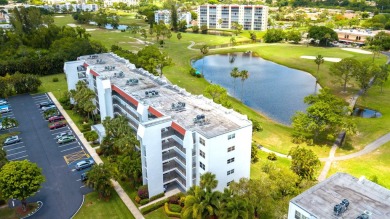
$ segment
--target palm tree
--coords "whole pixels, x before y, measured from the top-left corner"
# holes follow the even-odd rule
[[[207,45],[203,45],[200,50],[203,55],[203,56],[207,54],[209,51],[209,47]],[[202,76],[203,74],[204,62],[205,58],[204,56],[203,60],[202,71]]]
[[[98,165],[93,166],[91,170],[88,173],[88,178],[86,182],[87,186],[92,188],[98,192],[101,197],[104,197],[109,198],[111,194],[112,189],[111,178],[113,177],[113,173],[110,167],[111,166],[106,166],[108,165],[103,163]]]
[[[196,185],[192,190],[191,194],[187,195],[185,200],[185,204],[183,209],[181,215],[183,219],[192,219],[196,218],[197,219],[210,218],[214,216],[218,216],[220,203],[219,199],[221,195],[219,191],[211,192],[212,191],[207,192]]]
[[[324,57],[321,55],[317,55],[314,61],[317,65],[317,78],[318,76],[320,65],[324,63]]]
[[[238,77],[240,77],[240,73],[237,67],[234,67],[231,72],[230,75],[234,80],[233,82],[234,94],[236,94],[235,86],[235,82]]]
[[[241,102],[243,99],[243,92],[244,94],[243,90],[244,91],[243,87],[245,80],[249,78],[249,72],[246,70],[242,70],[240,73],[241,81],[242,85],[241,94]]]
[[[210,191],[216,188],[218,184],[218,180],[216,180],[216,175],[210,172],[207,172],[202,175],[201,174],[200,181],[200,188],[202,189],[206,189],[206,191]]]
[[[234,219],[247,219],[249,218],[248,209],[248,203],[244,200],[234,197],[232,198],[230,198],[228,202],[224,205],[220,213],[220,218],[225,219],[225,218]]]

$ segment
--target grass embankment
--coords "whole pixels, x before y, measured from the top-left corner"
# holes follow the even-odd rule
[[[373,152],[363,156],[356,158],[344,161],[333,161],[331,169],[327,176],[329,176],[337,172],[346,172],[351,174],[358,178],[364,176],[368,179],[372,180],[374,175],[376,176],[379,184],[386,187],[390,190],[390,145],[390,141]]]
[[[133,216],[115,191],[113,191],[111,198],[107,201],[99,199],[99,196],[97,192],[93,192],[86,195],[84,203],[82,207],[79,212],[75,215],[74,219],[93,219],[97,218],[124,219],[131,219],[135,217]]]
[[[251,164],[251,174],[250,178],[253,179],[261,179],[263,174],[259,174],[263,172],[262,169],[263,165],[267,163],[268,162],[276,164],[274,165],[276,166],[284,168],[289,169],[291,164],[291,160],[287,158],[277,157],[277,160],[275,161],[271,161],[267,159],[268,153],[259,150],[258,152],[258,156],[259,160],[257,163]]]
[[[146,215],[145,214],[145,219],[168,219],[171,218],[166,215],[164,210],[162,206],[161,208],[158,209]]]

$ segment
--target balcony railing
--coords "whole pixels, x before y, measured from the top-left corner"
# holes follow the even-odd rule
[[[179,160],[182,164],[184,166],[186,165],[186,161],[185,158],[182,157],[179,153],[174,150],[169,150],[169,151],[162,154],[162,162],[167,161],[171,159],[175,159],[175,158]]]
[[[163,175],[163,182],[164,184],[167,183],[171,182],[176,180],[179,184],[180,185],[184,188],[182,189],[186,189],[186,180],[182,177],[177,172],[173,171],[168,173],[167,173]]]
[[[168,139],[163,141],[162,146],[162,150],[165,150],[173,147],[177,147],[182,153],[186,154],[186,149],[180,144],[172,138],[170,138]]]
[[[138,120],[138,116],[134,109],[130,106],[124,102],[119,99],[118,97],[114,96],[113,97],[113,104],[116,104],[120,106],[124,109],[125,109],[127,113],[128,113]]]
[[[177,160],[172,160],[163,164],[163,172],[166,173],[164,172],[169,172],[175,170],[175,169],[179,171],[183,176],[184,177],[186,176],[186,172],[185,168],[183,168],[180,164],[175,161]]]

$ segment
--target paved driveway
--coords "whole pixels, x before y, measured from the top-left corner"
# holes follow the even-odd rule
[[[55,136],[59,133],[65,131],[69,131],[70,127],[67,126],[63,128],[51,131],[48,127],[48,122],[44,120],[43,115],[37,104],[40,102],[47,101],[48,97],[44,94],[35,96],[27,95],[21,95],[9,98],[9,101],[12,107],[12,116],[16,118],[19,122],[19,126],[11,131],[21,131],[20,137],[23,139],[21,143],[4,148],[9,155],[8,159],[19,160],[27,159],[38,164],[46,178],[46,182],[42,185],[42,189],[33,197],[27,201],[37,201],[39,200],[43,202],[43,206],[41,210],[31,218],[55,219],[68,219],[76,212],[82,203],[82,196],[92,190],[86,188],[80,180],[80,174],[86,170],[79,172],[74,169],[74,164],[78,161],[84,159],[90,159],[88,154],[81,143],[78,138],[73,142],[66,144],[60,145],[56,143]]]

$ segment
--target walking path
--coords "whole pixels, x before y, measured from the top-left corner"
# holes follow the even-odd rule
[[[94,160],[96,164],[99,164],[104,163],[103,162],[97,154],[95,150],[91,146],[87,140],[86,140],[81,132],[58,101],[55,97],[50,91],[48,94],[57,108],[61,113],[64,117],[68,123],[68,124],[73,130],[85,147],[86,149]],[[117,181],[111,179],[112,184],[114,189],[135,218],[138,219],[144,219],[143,215],[141,213]]]
[[[285,154],[279,153],[266,148],[260,145],[257,145],[258,149],[262,150],[263,151],[269,153],[273,153],[277,155],[275,156],[286,158],[290,158],[288,159],[292,158],[290,157]]]
[[[166,192],[164,196],[151,202],[149,202],[149,203],[139,207],[139,209],[141,209],[153,204],[158,202],[162,200],[172,196],[181,192],[180,190],[176,188],[176,189],[171,190]]]

